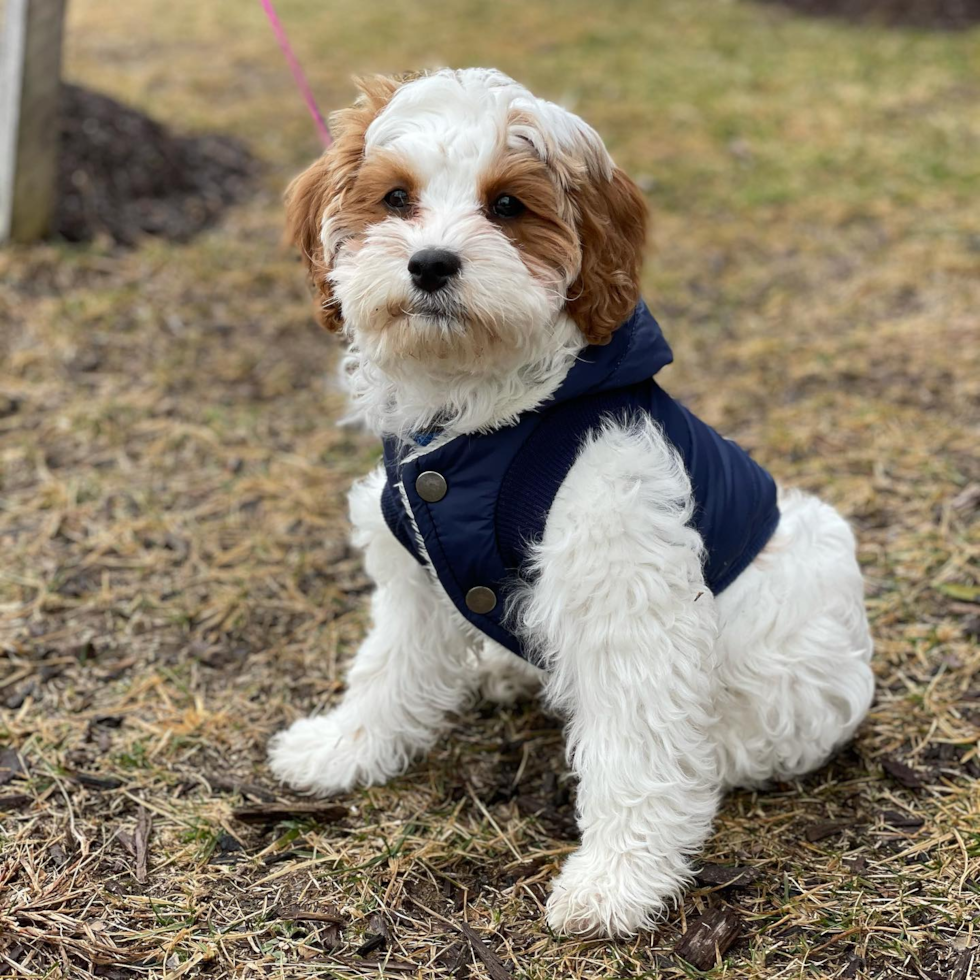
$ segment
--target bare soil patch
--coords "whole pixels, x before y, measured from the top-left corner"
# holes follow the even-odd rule
[[[242,141],[215,133],[181,137],[146,115],[107,96],[76,85],[65,84],[62,95],[58,201],[53,231],[59,236],[73,242],[87,242],[99,235],[108,235],[116,244],[133,246],[146,234],[183,243],[213,223],[228,206],[246,197],[258,166]]]
[[[766,2],[779,3],[805,15],[838,17],[855,22],[873,22],[896,26],[914,27],[947,30],[964,29],[980,21],[980,0],[766,0]]]

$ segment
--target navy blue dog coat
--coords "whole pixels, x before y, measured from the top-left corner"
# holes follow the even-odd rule
[[[421,563],[420,539],[437,578],[460,613],[481,632],[526,659],[532,659],[504,620],[504,600],[534,543],[541,541],[550,507],[586,436],[606,419],[648,414],[659,423],[668,441],[679,451],[692,484],[695,507],[693,522],[706,546],[705,582],[714,594],[722,592],[750,564],[772,535],[779,521],[776,487],[772,477],[735,443],[725,439],[668,396],[652,377],[674,358],[656,320],[642,301],[607,345],[586,347],[552,397],[541,406],[520,416],[516,424],[484,434],[462,435],[414,459],[406,459],[414,447],[390,438],[384,441],[384,459],[387,477],[381,500],[386,523],[404,547]]]

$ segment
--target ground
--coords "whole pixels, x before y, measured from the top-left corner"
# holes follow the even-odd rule
[[[476,704],[429,757],[388,787],[355,793],[312,815],[274,785],[263,759],[269,734],[340,696],[344,666],[365,630],[367,581],[345,538],[345,488],[379,456],[368,435],[337,426],[336,343],[314,325],[298,261],[280,246],[282,187],[317,152],[316,137],[257,5],[221,0],[79,0],[70,4],[65,77],[128,103],[182,133],[219,132],[244,141],[262,164],[252,195],[193,241],[24,246],[0,252],[0,977],[462,977],[679,977],[700,975],[673,951],[677,940],[706,909],[729,909],[742,935],[706,976],[736,978],[968,978],[980,937],[980,651],[980,214],[980,31],[924,31],[801,16],[778,5],[712,0],[416,3],[284,0],[278,4],[322,104],[335,108],[352,98],[350,74],[450,64],[494,64],[585,114],[646,192],[655,220],[644,288],[678,355],[662,382],[791,484],[820,493],[856,526],[877,650],[878,698],[854,745],[809,779],[726,799],[697,885],[657,932],[619,943],[554,938],[541,918],[549,879],[575,843],[571,784],[563,764],[560,724],[529,704],[503,710]],[[239,820],[238,807],[278,802],[283,812],[263,823]],[[729,888],[716,865],[748,867],[753,873]]]

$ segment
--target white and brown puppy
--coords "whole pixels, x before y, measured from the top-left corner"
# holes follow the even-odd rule
[[[479,687],[499,699],[541,685],[545,699],[568,718],[568,757],[577,778],[581,846],[565,863],[548,903],[548,921],[557,932],[628,934],[653,923],[686,883],[689,859],[708,837],[721,790],[811,771],[854,732],[873,698],[872,651],[852,533],[833,508],[799,492],[780,491],[778,528],[750,566],[717,597],[704,585],[702,541],[692,524],[692,484],[677,452],[654,421],[610,420],[586,441],[554,498],[543,535],[529,550],[533,573],[512,596],[512,623],[538,653],[539,670],[483,636],[449,599],[431,568],[411,555],[382,517],[383,468],[354,486],[350,498],[354,536],[377,587],[372,602],[373,626],[350,669],[345,699],[330,714],[298,721],[273,739],[269,756],[276,775],[297,789],[325,795],[389,779],[431,745]],[[587,123],[495,71],[476,69],[366,82],[357,105],[334,116],[336,144],[291,186],[288,197],[290,231],[309,263],[324,324],[343,333],[350,347],[344,364],[354,415],[389,440],[403,440],[409,457],[421,457],[452,440],[497,432],[549,401],[587,346],[607,343],[637,303],[645,221],[644,200]]]

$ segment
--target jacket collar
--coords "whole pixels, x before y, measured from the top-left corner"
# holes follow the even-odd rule
[[[602,345],[590,345],[583,350],[561,384],[545,405],[567,401],[580,396],[627,387],[650,378],[673,361],[672,351],[657,322],[641,299],[630,316],[613,334],[609,343]]]
[[[534,411],[539,411],[552,405],[586,395],[623,388],[649,379],[674,360],[672,351],[659,326],[643,300],[640,300],[628,319],[613,333],[609,343],[602,345],[589,345],[582,350],[566,376],[554,393]],[[411,441],[420,449],[426,448],[441,432],[438,426],[412,434]]]

